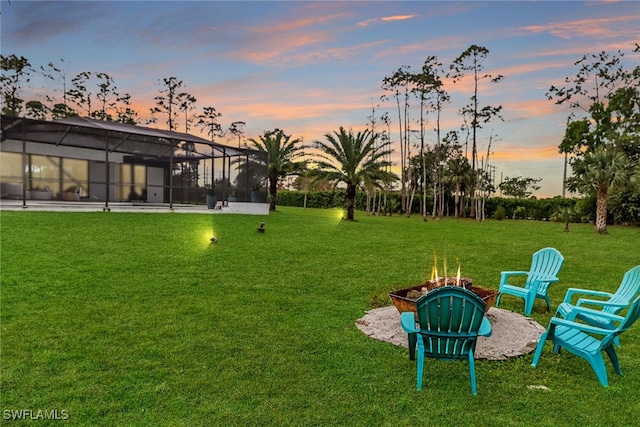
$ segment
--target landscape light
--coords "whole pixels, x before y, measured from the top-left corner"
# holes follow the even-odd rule
[[[262,223],[259,223],[259,228],[258,226],[257,230],[259,233],[264,233],[266,231],[264,227],[265,227],[265,223],[264,222],[260,222]]]
[[[211,244],[212,243],[216,243],[218,241],[216,237],[214,236],[213,235],[210,239]]]

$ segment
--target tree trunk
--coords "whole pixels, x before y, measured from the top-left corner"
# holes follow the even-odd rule
[[[457,218],[458,218],[459,214],[459,206],[460,188],[460,183],[458,182],[456,182],[456,189],[454,207],[454,217]]]
[[[596,209],[596,222],[595,229],[596,233],[601,234],[607,234],[607,209],[608,195],[606,189],[599,189],[597,194]]]
[[[356,190],[356,186],[348,183],[347,188],[347,220],[349,221],[353,221],[354,219],[355,200]]]
[[[372,210],[372,214],[375,216],[379,214],[379,210],[380,206],[379,205],[378,192],[374,187],[373,191]]]
[[[433,201],[432,214],[432,218],[435,219],[436,217],[436,211],[438,202],[437,193],[437,185],[434,181],[433,188]]]
[[[270,196],[269,209],[270,211],[274,211],[276,210],[276,206],[277,184],[277,178],[270,178],[269,180],[270,190],[269,188]]]
[[[412,211],[413,200],[415,195],[416,190],[416,186],[412,184],[411,189],[411,193],[408,199],[408,203],[406,211],[406,214],[407,218],[411,217]]]
[[[383,209],[384,209],[383,214],[384,212],[384,216],[386,216],[387,212],[386,213],[387,207],[387,193],[385,190],[384,194]]]

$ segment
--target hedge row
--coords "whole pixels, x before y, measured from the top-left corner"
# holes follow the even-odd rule
[[[576,211],[575,220],[582,222],[594,221],[595,215],[595,200],[590,198],[578,199],[573,198],[568,199],[559,197],[537,199],[533,198],[525,199],[493,197],[485,200],[485,217],[490,218],[496,217],[496,210],[498,210],[498,218],[517,219],[550,220],[558,212],[565,208],[570,208]],[[277,192],[277,205],[286,206],[304,207],[306,197],[306,207],[313,208],[346,208],[346,192],[340,189],[333,191],[311,191],[307,192],[283,190]],[[386,194],[386,203],[381,207],[380,212],[386,214],[400,214],[401,196],[399,192],[392,192]],[[365,211],[367,206],[367,198],[365,193],[358,192],[356,198],[356,209]],[[454,201],[451,197],[446,200],[445,215],[454,216]],[[420,197],[416,194],[412,207],[412,213],[420,213]],[[432,212],[433,202],[432,196],[427,196],[427,211]],[[470,209],[467,205],[465,212],[465,216],[469,215]],[[376,208],[380,200],[376,199]]]

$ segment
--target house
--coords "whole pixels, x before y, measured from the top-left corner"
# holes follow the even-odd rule
[[[0,182],[2,186],[2,196],[20,199],[26,204],[28,200],[54,200],[100,202],[108,206],[109,202],[150,203],[173,204],[204,204],[208,187],[214,187],[219,200],[225,206],[231,195],[241,202],[251,202],[251,190],[258,184],[266,197],[267,161],[266,155],[254,150],[230,147],[189,134],[79,117],[74,117],[48,121],[2,115],[0,145]]]

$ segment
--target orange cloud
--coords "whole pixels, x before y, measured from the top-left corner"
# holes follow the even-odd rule
[[[529,146],[510,145],[506,146],[501,145],[500,150],[492,153],[491,158],[492,161],[537,161],[542,160],[557,159],[563,156],[559,153],[557,145]]]
[[[496,71],[495,74],[499,74],[503,75],[507,78],[517,76],[524,74],[528,74],[551,69],[560,68],[566,68],[567,65],[566,62],[556,62],[552,63],[548,62],[537,62],[535,63],[531,63],[516,65],[508,67],[505,67]]]
[[[475,84],[473,74],[468,74],[461,78],[456,82],[454,83],[452,79],[448,78],[444,78],[442,79],[445,89],[450,95],[459,94],[463,94],[467,97],[473,94]],[[492,83],[490,78],[483,78],[478,81],[478,92],[488,95],[496,91],[501,91],[501,83],[503,82]],[[501,73],[491,70],[484,70],[482,74],[490,74],[494,78],[498,77]]]
[[[545,116],[557,113],[559,108],[551,101],[544,99],[532,100],[503,103],[504,115],[526,118]]]

